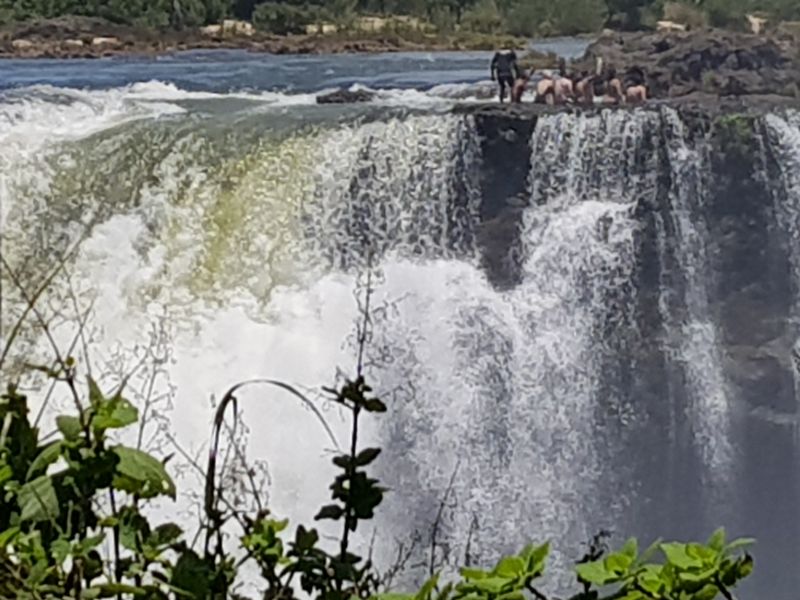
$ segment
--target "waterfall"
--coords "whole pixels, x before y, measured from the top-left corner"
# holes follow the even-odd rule
[[[703,468],[703,487],[712,505],[719,506],[718,500],[723,498],[730,502],[732,488],[727,487],[728,479],[733,473],[733,454],[730,410],[732,406],[722,368],[716,320],[709,303],[709,291],[713,289],[714,277],[708,258],[709,235],[705,224],[704,207],[707,203],[711,180],[710,142],[702,138],[691,142],[681,118],[670,108],[662,112],[666,142],[665,146],[672,184],[669,191],[666,217],[672,221],[669,234],[662,226],[660,230],[659,248],[672,247],[674,254],[673,259],[682,283],[662,287],[665,334],[685,381],[687,421],[695,449]],[[677,307],[671,298],[676,288],[684,290]],[[670,397],[674,410],[680,410],[681,397]],[[668,235],[673,237],[671,243],[663,238]],[[710,518],[721,518],[716,514]]]
[[[373,267],[373,327],[366,358],[368,376],[391,409],[384,419],[365,423],[364,441],[386,448],[376,465],[390,492],[376,522],[376,559],[385,564],[416,529],[423,537],[414,564],[426,562],[426,536],[446,495],[438,557],[447,564],[488,562],[531,541],[555,541],[552,587],[559,592],[573,581],[568,567],[582,553],[581,543],[604,527],[626,534],[702,535],[712,523],[747,522],[755,509],[742,499],[758,461],[743,423],[759,411],[737,377],[737,361],[761,342],[729,335],[738,324],[720,308],[738,300],[723,290],[729,238],[714,217],[724,200],[717,191],[722,175],[711,132],[667,107],[539,115],[521,143],[496,114],[420,113],[360,113],[327,120],[308,109],[307,119],[271,119],[258,110],[202,112],[189,105],[156,102],[123,92],[78,92],[54,99],[52,90],[39,90],[34,98],[0,104],[0,155],[4,256],[34,282],[78,240],[78,251],[46,306],[62,301],[94,306],[90,332],[101,372],[131,349],[140,353],[155,322],[164,325],[170,351],[158,381],[174,407],[164,409],[175,437],[190,450],[199,450],[206,438],[212,402],[235,382],[263,375],[310,386],[329,385],[338,371],[353,371],[352,332],[359,312],[353,297],[368,263]],[[240,398],[251,430],[250,451],[269,462],[269,498],[274,513],[307,522],[325,499],[330,444],[304,409],[252,389]],[[790,317],[770,315],[771,326],[796,333],[800,284],[800,116],[792,111],[763,118],[764,142],[774,157],[774,229],[783,244],[768,257],[788,256],[795,297]],[[22,307],[4,278],[4,332]],[[490,269],[513,262],[516,274],[499,286]],[[342,440],[348,425],[334,407],[324,411]],[[493,143],[522,152],[490,156],[485,131],[496,133]],[[72,343],[75,321],[58,322],[57,339]],[[46,357],[48,350],[31,330],[26,340]],[[515,185],[498,186],[505,160]],[[409,569],[406,582],[418,581],[428,566]],[[482,255],[500,249],[509,254],[492,263]],[[752,283],[745,272],[737,282],[747,293]]]

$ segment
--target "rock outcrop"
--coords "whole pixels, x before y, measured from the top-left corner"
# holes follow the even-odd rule
[[[596,60],[601,57],[604,64],[614,67],[621,75],[635,68],[644,70],[651,97],[662,98],[682,97],[700,93],[718,96],[771,95],[800,98],[800,47],[790,41],[758,35],[715,30],[706,31],[624,34],[618,33],[604,35],[589,47],[584,57],[573,66],[576,70],[594,71]]]

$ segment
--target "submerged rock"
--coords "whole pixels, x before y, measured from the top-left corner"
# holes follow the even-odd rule
[[[339,90],[318,96],[316,100],[318,104],[343,104],[360,103],[372,101],[375,97],[375,93],[365,90]]]

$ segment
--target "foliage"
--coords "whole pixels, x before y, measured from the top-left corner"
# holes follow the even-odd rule
[[[255,27],[262,31],[279,35],[304,33],[307,25],[311,24],[320,19],[320,11],[285,3],[270,2],[257,5],[252,15],[252,20]]]
[[[481,0],[464,13],[461,22],[462,28],[470,31],[488,33],[498,33],[502,31],[503,27],[503,20],[502,15],[495,1],[493,0]]]
[[[341,25],[351,25],[357,15],[407,15],[423,19],[441,32],[464,30],[486,34],[507,33],[518,35],[564,35],[598,31],[604,27],[633,30],[655,26],[656,21],[663,18],[698,26],[707,22],[714,26],[743,29],[747,25],[745,15],[752,13],[763,14],[774,21],[800,19],[800,3],[795,0],[571,0],[552,2],[543,0],[189,0],[0,0],[0,23],[72,15],[103,17],[114,22],[153,27],[187,28],[218,22],[229,16],[252,21],[258,28],[271,33],[298,33],[304,31],[307,24],[330,19]]]

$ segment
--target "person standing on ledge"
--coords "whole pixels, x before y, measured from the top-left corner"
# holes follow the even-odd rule
[[[515,82],[520,76],[520,71],[518,66],[516,53],[512,50],[503,50],[495,53],[491,63],[491,76],[493,81],[497,81],[499,85],[499,97],[500,103],[504,103],[506,92],[506,87],[511,93]]]

